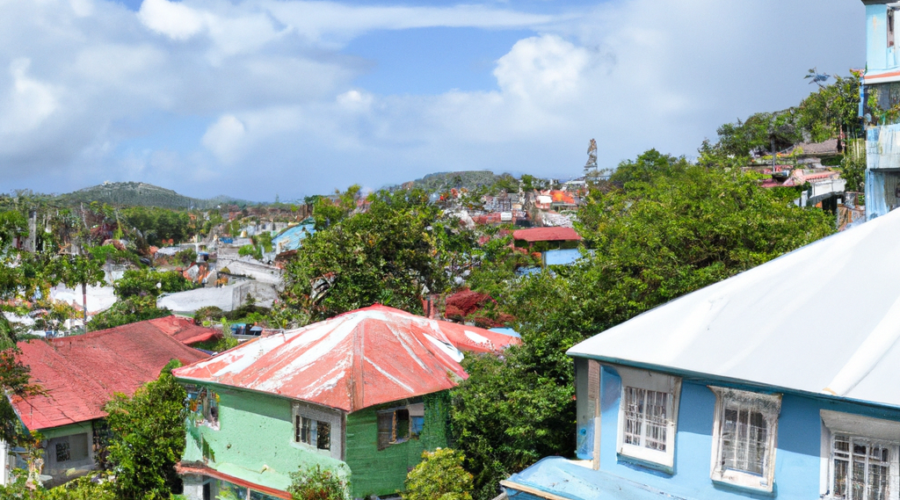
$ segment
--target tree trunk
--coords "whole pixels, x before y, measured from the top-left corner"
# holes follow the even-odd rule
[[[86,284],[82,282],[83,302],[83,325],[84,333],[88,332],[87,331],[86,324],[88,313],[87,307],[86,290]]]

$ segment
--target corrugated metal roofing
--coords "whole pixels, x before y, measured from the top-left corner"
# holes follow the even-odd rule
[[[375,305],[295,330],[248,342],[212,358],[173,371],[178,378],[216,383],[303,400],[351,412],[379,404],[450,389],[467,376],[457,361],[462,358],[454,347],[477,352],[496,351],[510,344],[519,343],[519,339],[478,328],[425,318],[384,306]]]
[[[900,386],[897,382],[897,368],[900,364],[900,270],[897,258],[900,247],[900,210],[814,243],[758,267],[675,300],[647,312],[576,345],[567,354],[632,364],[651,365],[798,391],[827,394],[900,407]]]
[[[149,320],[77,336],[54,339],[18,342],[21,353],[18,358],[31,369],[32,382],[41,386],[47,394],[23,398],[13,396],[10,401],[24,424],[29,430],[38,430],[87,421],[106,416],[102,408],[116,391],[131,395],[143,384],[157,378],[165,365],[172,359],[177,359],[186,364],[207,358],[206,354],[188,347],[155,326]]]
[[[147,321],[155,327],[183,343],[187,345],[210,340],[221,337],[221,331],[214,329],[196,325],[192,319],[172,315],[165,317]]]
[[[582,239],[573,228],[566,227],[542,227],[538,228],[533,228],[517,230],[512,233],[515,240],[522,240],[530,242],[549,241],[563,241],[580,240]]]

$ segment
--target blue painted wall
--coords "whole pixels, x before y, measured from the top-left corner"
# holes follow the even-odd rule
[[[670,474],[652,469],[618,457],[616,451],[619,407],[621,394],[621,379],[613,368],[603,367],[601,382],[601,470],[611,475],[647,485],[673,495],[691,498],[712,499],[781,498],[785,499],[818,498],[820,494],[820,481],[822,425],[820,415],[821,409],[853,413],[878,418],[900,421],[900,411],[796,394],[784,394],[778,427],[774,494],[770,495],[760,494],[715,485],[710,478],[710,469],[715,396],[707,386],[716,381],[683,379],[677,426],[674,473]],[[758,390],[751,387],[742,387],[748,390]],[[584,448],[579,455],[590,451]]]
[[[866,26],[867,72],[882,72],[895,67],[893,50],[888,51],[887,42],[887,7],[883,4],[866,5]],[[889,64],[889,55],[891,63]]]

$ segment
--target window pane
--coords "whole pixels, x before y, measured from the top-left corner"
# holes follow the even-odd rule
[[[423,429],[424,425],[424,417],[420,416],[412,416],[410,423],[410,436],[416,436],[420,435]]]
[[[396,424],[395,441],[401,441],[409,439],[409,412],[405,408],[400,410],[396,410]]]
[[[378,450],[382,450],[388,446],[391,440],[393,427],[393,420],[394,412],[378,412],[377,417],[378,445]]]
[[[625,394],[626,395],[625,410],[624,435],[624,443],[634,445],[640,446],[642,428],[645,390],[626,386]]]
[[[72,460],[82,460],[88,457],[88,434],[79,434],[75,435],[69,436],[70,448],[70,455]]]
[[[723,469],[730,469],[761,475],[765,472],[768,438],[767,424],[761,412],[755,411],[751,408],[745,408],[733,402],[726,402],[726,406],[722,426],[722,452],[721,465]]]
[[[311,445],[314,443],[313,438],[314,440],[313,434],[314,435],[313,421],[304,417],[301,417],[301,431],[300,433],[301,437],[300,442]]]
[[[326,422],[318,421],[317,424],[317,449],[330,450],[330,424]]]
[[[833,436],[833,464],[834,476],[832,481],[834,498],[850,500],[885,500],[890,498],[890,467],[891,457],[889,445],[878,443],[866,439],[837,434]]]
[[[70,448],[69,443],[67,438],[63,438],[64,440],[56,443],[55,448],[56,456],[56,460],[58,463],[68,461],[70,460]]]

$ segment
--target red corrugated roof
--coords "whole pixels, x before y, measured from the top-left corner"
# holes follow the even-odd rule
[[[302,328],[248,342],[214,357],[173,371],[178,378],[216,383],[298,399],[351,412],[376,405],[453,388],[467,375],[454,357],[460,354],[452,346],[475,352],[497,351],[521,340],[479,328],[425,318],[380,305],[375,305]]]
[[[223,336],[220,331],[212,328],[208,328],[196,325],[192,319],[176,316],[171,316],[150,320],[149,323],[174,338],[187,345],[210,340]]]
[[[541,227],[537,228],[522,229],[514,231],[513,236],[515,240],[522,240],[530,242],[549,241],[563,241],[580,240],[582,239],[573,228],[561,227]]]
[[[165,365],[172,359],[178,359],[185,365],[209,357],[202,352],[188,347],[147,321],[81,335],[56,339],[23,341],[17,344],[21,351],[19,359],[31,369],[32,382],[41,386],[47,394],[25,398],[13,397],[11,401],[22,422],[29,430],[38,430],[87,421],[106,416],[102,408],[115,392],[131,395],[143,384],[157,378]]]

